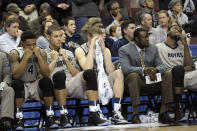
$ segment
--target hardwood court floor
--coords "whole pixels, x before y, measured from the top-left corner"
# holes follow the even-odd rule
[[[189,125],[185,124],[187,125],[177,126],[172,126],[156,123],[149,123],[147,124],[135,124],[119,125],[114,125],[103,127],[104,126],[87,127],[76,128],[64,129],[59,129],[59,131],[197,131],[197,125]]]
[[[197,131],[197,126],[170,126],[168,127],[163,127],[149,128],[145,128],[131,129],[125,129],[121,130],[123,129],[115,130],[110,130],[113,131]]]

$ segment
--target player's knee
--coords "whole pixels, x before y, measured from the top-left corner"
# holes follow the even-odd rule
[[[96,72],[94,70],[90,69],[89,69],[85,71],[84,70],[83,77],[87,84],[87,86],[86,90],[93,90],[97,91],[98,87],[97,80]]]
[[[24,96],[24,82],[21,80],[13,80],[12,82],[12,86],[14,89],[15,93],[15,97],[18,98],[23,98]]]
[[[65,87],[66,76],[65,72],[61,71],[57,72],[53,75],[54,88],[59,90],[64,89],[65,89],[66,85]]]
[[[41,79],[40,78],[39,84],[39,88],[42,90],[44,97],[48,97],[53,96],[53,86],[52,82],[49,78],[45,77]]]
[[[183,87],[184,85],[184,67],[182,66],[177,66],[173,67],[173,68],[171,72],[172,72],[172,79],[173,87]]]

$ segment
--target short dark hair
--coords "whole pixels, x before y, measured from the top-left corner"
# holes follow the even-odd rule
[[[107,4],[107,7],[108,13],[111,9],[112,11],[112,5],[116,3],[120,4],[116,1],[111,1]]]
[[[60,27],[56,25],[53,25],[49,27],[47,31],[47,34],[50,35],[55,31],[61,31]]]
[[[10,24],[16,23],[20,24],[20,21],[18,19],[14,18],[12,18],[8,19],[5,23],[5,27],[10,27],[12,25]]]
[[[28,30],[28,31],[23,32],[21,36],[21,41],[23,42],[27,39],[36,39],[37,37],[36,36],[32,31]]]
[[[124,30],[125,29],[130,25],[128,24],[135,24],[135,22],[133,18],[129,19],[131,20],[127,20],[123,21],[122,25],[121,26],[121,30],[123,37],[125,35]]]
[[[62,19],[62,26],[65,26],[63,25],[68,26],[70,20],[76,20],[72,17],[68,16],[68,17]]]
[[[46,17],[49,16],[53,17],[51,15],[51,14],[46,13],[41,15],[40,15],[38,19],[39,21],[40,26],[41,25],[46,21]]]
[[[140,32],[147,32],[148,34],[148,30],[147,30],[143,28],[137,28],[134,32],[134,39],[135,41],[136,37],[139,37]]]

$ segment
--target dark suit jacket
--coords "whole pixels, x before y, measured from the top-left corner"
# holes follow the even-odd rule
[[[143,76],[143,68],[141,66],[140,57],[134,42],[123,46],[119,49],[119,53],[121,68],[123,72],[126,76],[131,73],[136,72]],[[145,57],[144,59],[145,67],[156,67],[160,73],[163,73],[165,70],[165,66],[163,64],[159,55],[157,47],[154,45],[150,44],[145,50]]]

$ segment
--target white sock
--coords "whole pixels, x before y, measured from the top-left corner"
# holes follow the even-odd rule
[[[22,110],[21,112],[17,112],[16,114],[16,118],[19,119],[23,119],[23,117]]]
[[[97,104],[97,111],[98,111],[102,112],[100,108],[100,104]]]
[[[114,103],[114,111],[119,111],[121,108],[121,104],[119,103]]]
[[[51,106],[50,105],[49,109],[46,110],[46,115],[49,116],[53,116],[54,114],[54,112]]]
[[[68,114],[68,112],[66,108],[62,109],[61,108],[60,113],[61,115]]]

